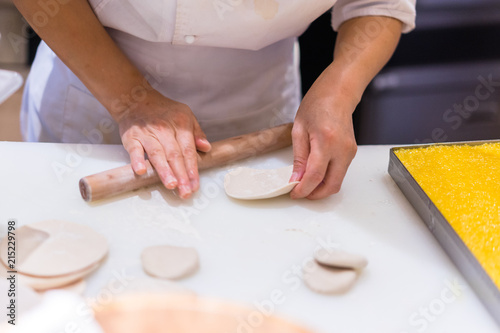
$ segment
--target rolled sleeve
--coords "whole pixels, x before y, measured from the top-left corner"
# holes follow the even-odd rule
[[[342,23],[352,18],[366,16],[382,16],[391,17],[397,19],[403,23],[403,33],[409,32],[415,28],[415,19],[416,13],[415,6],[416,0],[388,0],[384,1],[362,0],[338,0],[333,8],[332,17],[332,27],[336,32]]]

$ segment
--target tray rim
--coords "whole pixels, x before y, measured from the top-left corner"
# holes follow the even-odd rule
[[[436,239],[462,275],[467,281],[495,321],[500,327],[500,289],[496,285],[483,267],[441,212],[414,178],[403,163],[397,156],[395,152],[401,149],[410,149],[425,148],[433,146],[470,145],[470,146],[481,145],[487,143],[500,143],[500,140],[489,140],[463,141],[454,142],[434,143],[412,145],[403,145],[391,148],[390,151],[388,171],[394,181]]]

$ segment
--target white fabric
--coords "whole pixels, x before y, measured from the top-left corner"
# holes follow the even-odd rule
[[[332,26],[336,31],[344,21],[357,17],[366,16],[383,16],[396,18],[402,22],[403,22],[403,32],[405,33],[409,32],[415,28],[415,8],[416,0],[388,1],[352,0],[338,0],[335,5],[332,15]]]
[[[310,23],[334,4],[336,0],[317,0],[313,2],[302,0],[158,0],[89,0],[94,11],[113,39],[156,89],[166,96],[190,106],[210,140],[216,140],[292,121],[301,100],[297,42],[296,37],[302,33]],[[80,81],[43,42],[39,48],[25,90],[21,118],[24,139],[29,141],[120,143],[118,128],[102,105],[94,98]],[[346,19],[363,15],[382,15],[395,17],[404,22],[406,32],[414,27],[414,0],[358,1],[340,0],[334,8],[332,24],[336,28]]]

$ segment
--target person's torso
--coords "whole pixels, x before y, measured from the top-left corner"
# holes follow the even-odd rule
[[[334,5],[335,0],[181,0],[89,0],[97,16],[104,26],[127,33],[148,41],[172,43],[174,45],[192,45],[253,50],[258,50],[289,37],[296,37],[303,33],[310,23]]]
[[[281,124],[292,120],[300,102],[300,80],[298,66],[298,48],[295,36],[300,34],[317,17],[332,6],[333,0],[318,1],[311,5],[308,1],[290,0],[174,0],[90,0],[96,14],[115,42],[146,77],[153,87],[168,97],[186,104],[191,108],[210,139],[215,140]],[[31,81],[37,80],[36,76],[51,88],[38,98],[44,102],[39,112],[51,128],[50,141],[79,142],[84,138],[81,133],[89,133],[99,127],[98,122],[111,117],[72,72],[50,52],[40,52],[38,68],[33,71]],[[115,139],[101,143],[116,143],[118,136],[116,132],[106,136]],[[58,75],[49,75],[44,68],[48,68]],[[63,126],[53,122],[63,120]],[[60,94],[66,95],[62,100]]]

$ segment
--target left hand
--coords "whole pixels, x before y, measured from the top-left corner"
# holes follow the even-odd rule
[[[301,181],[290,194],[293,199],[306,198],[314,200],[324,198],[338,192],[348,168],[357,151],[357,146],[355,140],[352,119],[352,113],[357,103],[356,99],[324,92],[320,85],[315,84],[305,96],[298,110],[292,131],[294,162],[293,174],[290,181]]]
[[[333,61],[318,78],[303,99],[298,111],[292,132],[294,159],[294,169],[290,181],[301,181],[290,194],[292,198],[322,199],[339,191],[348,168],[357,151],[352,122],[352,114],[368,84],[389,59],[395,48],[402,30],[402,22],[389,17],[379,16],[356,17],[344,22],[339,28]],[[376,34],[367,33],[375,26],[380,28]],[[362,36],[364,43],[358,42]]]

